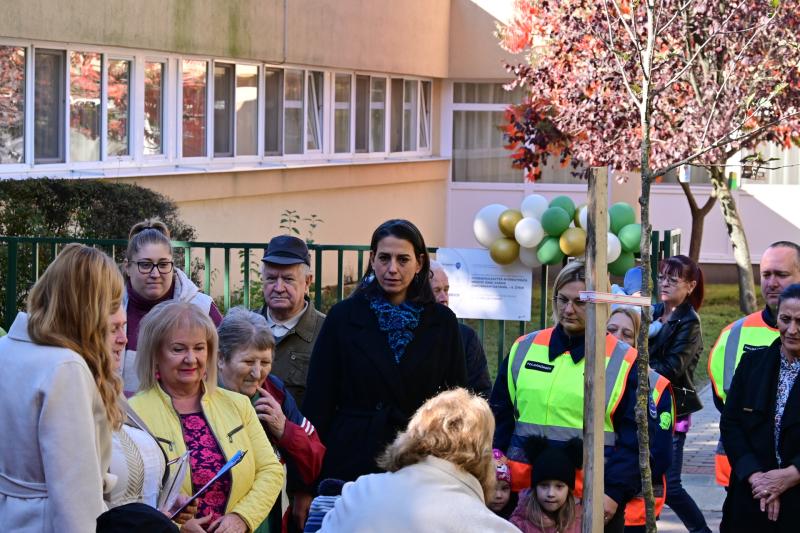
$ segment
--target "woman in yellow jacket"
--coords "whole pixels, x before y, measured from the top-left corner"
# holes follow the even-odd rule
[[[208,482],[225,463],[239,450],[248,452],[240,464],[216,481],[198,501],[198,517],[183,525],[183,531],[212,531],[216,533],[243,533],[255,530],[264,520],[280,492],[284,479],[284,473],[248,399],[240,394],[217,388],[217,332],[209,316],[190,304],[172,301],[157,305],[142,322],[139,336],[137,370],[141,391],[130,400],[130,404],[148,426],[170,460],[180,457],[188,450],[190,461],[190,473],[183,482],[182,492],[192,494]]]

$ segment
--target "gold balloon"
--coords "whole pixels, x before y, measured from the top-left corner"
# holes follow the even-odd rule
[[[518,210],[514,209],[508,209],[500,214],[498,221],[499,228],[504,235],[510,238],[514,239],[514,231],[517,224],[523,217],[522,213]]]
[[[576,227],[569,228],[563,232],[560,238],[559,245],[562,252],[568,256],[575,257],[584,253],[586,245],[586,233],[584,229]]]
[[[493,242],[489,249],[492,260],[501,265],[507,265],[513,263],[518,258],[520,246],[514,239],[506,238],[500,238]]]

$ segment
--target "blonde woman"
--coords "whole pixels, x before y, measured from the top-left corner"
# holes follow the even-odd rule
[[[494,491],[495,468],[491,443],[494,426],[492,414],[486,401],[460,388],[439,394],[425,402],[412,417],[405,432],[400,433],[379,459],[379,464],[387,473],[366,475],[344,486],[341,497],[324,520],[320,532],[406,532],[410,531],[463,532],[511,532],[518,531],[513,525],[493,513],[485,504]]]
[[[217,387],[217,331],[207,313],[191,303],[170,301],[155,306],[142,322],[139,338],[137,365],[140,392],[130,400],[130,404],[155,436],[170,461],[189,451],[190,471],[183,482],[182,493],[192,494],[207,483],[222,466],[239,450],[248,452],[237,466],[212,484],[208,491],[198,499],[198,517],[184,525],[183,531],[200,531],[205,529],[219,533],[242,533],[256,530],[265,518],[280,493],[284,480],[284,473],[249,400],[246,396]]]
[[[96,517],[104,511],[103,492],[114,483],[107,475],[111,452],[111,431],[120,427],[124,415],[117,401],[122,385],[114,373],[106,338],[109,315],[121,305],[123,282],[116,265],[102,252],[82,245],[71,244],[66,246],[33,287],[28,299],[27,312],[18,314],[7,336],[0,340],[0,436],[0,530],[33,533],[94,531]]]

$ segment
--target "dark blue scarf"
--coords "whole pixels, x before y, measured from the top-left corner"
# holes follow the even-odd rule
[[[397,306],[393,305],[382,296],[369,298],[370,307],[378,320],[379,329],[386,334],[389,345],[398,364],[405,352],[407,345],[414,339],[413,331],[419,324],[422,308],[420,304],[405,302]]]

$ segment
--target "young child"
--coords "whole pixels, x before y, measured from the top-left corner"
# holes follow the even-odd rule
[[[545,438],[533,437],[526,444],[526,452],[532,466],[531,481],[531,488],[521,493],[518,505],[509,520],[524,533],[581,533],[581,510],[573,495],[576,471],[582,465],[582,443],[580,439],[572,439],[562,447],[549,444]]]
[[[507,464],[508,460],[506,456],[498,449],[494,449],[493,454],[495,462],[496,478],[496,484],[493,498],[488,503],[488,507],[496,514],[508,520],[517,505],[518,495],[511,492],[511,471]]]

